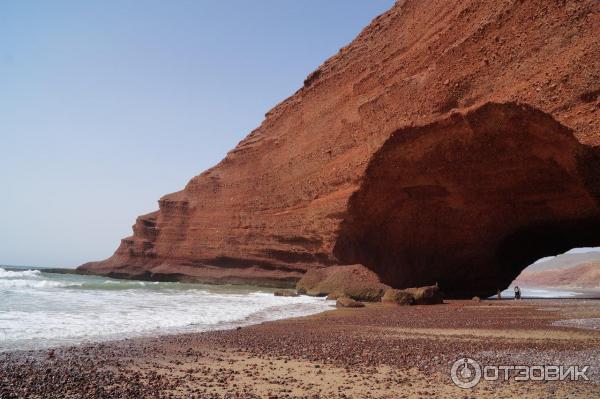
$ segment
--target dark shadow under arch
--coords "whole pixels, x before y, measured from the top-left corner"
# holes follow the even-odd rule
[[[506,287],[526,266],[541,257],[561,253],[573,247],[600,245],[600,156],[598,150],[579,143],[571,130],[560,124],[549,115],[525,105],[509,104],[487,104],[463,114],[455,114],[427,126],[406,128],[395,132],[372,158],[358,190],[352,196],[333,251],[340,263],[362,263],[378,273],[384,282],[399,288],[439,283],[448,295],[454,297],[486,296]]]

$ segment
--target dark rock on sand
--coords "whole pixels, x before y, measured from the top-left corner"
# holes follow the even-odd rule
[[[359,301],[357,301],[351,298],[345,297],[341,297],[337,299],[336,303],[336,307],[355,308],[363,307],[366,305],[365,304]]]
[[[387,289],[384,294],[381,301],[388,304],[405,305],[430,305],[443,303],[443,294],[438,286],[428,286],[422,287],[410,288],[401,290],[397,289]]]
[[[344,294],[342,293],[337,292],[333,292],[333,293],[328,294],[326,298],[328,300],[335,300],[339,298],[344,296]]]
[[[295,297],[299,296],[299,293],[294,291],[286,290],[279,290],[281,291],[276,291],[274,292],[274,296],[287,297]]]
[[[431,286],[419,287],[414,288],[410,288],[403,290],[405,291],[413,296],[415,305],[422,305],[443,304],[443,294],[439,287],[435,285]]]
[[[345,296],[360,301],[375,302],[380,300],[385,290],[389,287],[381,283],[378,276],[372,271],[362,265],[348,265],[346,266],[335,266],[324,268],[309,270],[297,284],[297,289],[312,296],[326,296],[331,295],[332,299],[341,296]]]
[[[387,289],[383,297],[382,298],[382,302],[387,304],[404,305],[410,305],[414,304],[415,300],[414,296],[410,293],[404,290],[392,289]]]

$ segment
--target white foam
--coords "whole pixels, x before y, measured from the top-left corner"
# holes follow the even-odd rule
[[[0,280],[0,288],[8,288],[12,289],[17,288],[54,288],[74,286],[80,286],[82,283],[71,283],[55,281],[41,280],[10,279],[6,279],[4,280]]]
[[[575,297],[579,294],[577,292],[555,289],[549,288],[545,289],[539,288],[535,288],[521,287],[521,292],[522,298],[570,298]],[[501,293],[503,298],[514,298],[514,288],[510,287]]]
[[[329,309],[332,303],[324,299],[304,296],[298,297],[275,297],[272,292],[254,292],[247,288],[202,286],[173,283],[162,283],[122,281],[90,276],[55,275],[43,274],[28,274],[29,278],[0,278],[0,351],[38,348],[89,341],[99,341],[137,336],[224,328],[276,319],[314,314]]]
[[[41,273],[39,270],[35,270],[13,271],[8,271],[2,268],[0,268],[0,279],[7,278],[31,277],[39,277]]]

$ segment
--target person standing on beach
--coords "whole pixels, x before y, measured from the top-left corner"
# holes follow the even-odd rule
[[[517,286],[515,286],[514,289],[515,294],[515,298],[516,300],[520,300],[521,298],[521,291],[519,287]]]

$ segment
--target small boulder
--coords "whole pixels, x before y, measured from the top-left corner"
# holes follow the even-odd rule
[[[400,305],[412,305],[415,301],[413,295],[403,290],[393,289],[389,289],[385,291],[385,292],[382,298],[382,303]]]
[[[338,298],[336,303],[336,307],[340,308],[341,307],[350,308],[354,308],[363,307],[366,305],[363,303],[347,297],[341,297],[339,298]]]
[[[443,304],[443,294],[440,289],[436,284],[432,286],[426,286],[422,287],[410,288],[403,290],[413,295],[415,305],[420,305]]]
[[[472,299],[472,301],[476,302],[480,302],[481,300],[481,298],[477,296],[474,296]]]
[[[329,294],[328,294],[326,298],[328,300],[336,300],[339,298],[344,296],[344,294],[339,292],[333,292]]]
[[[333,294],[338,296],[342,295],[360,301],[376,302],[380,301],[386,288],[391,288],[382,283],[377,275],[371,270],[362,265],[346,265],[342,266],[334,266],[307,271],[297,284],[297,288],[298,292],[305,292],[309,295],[314,296],[326,296]]]
[[[276,291],[274,292],[274,296],[287,297],[296,297],[300,295],[296,292],[287,290],[279,290],[281,291]]]

